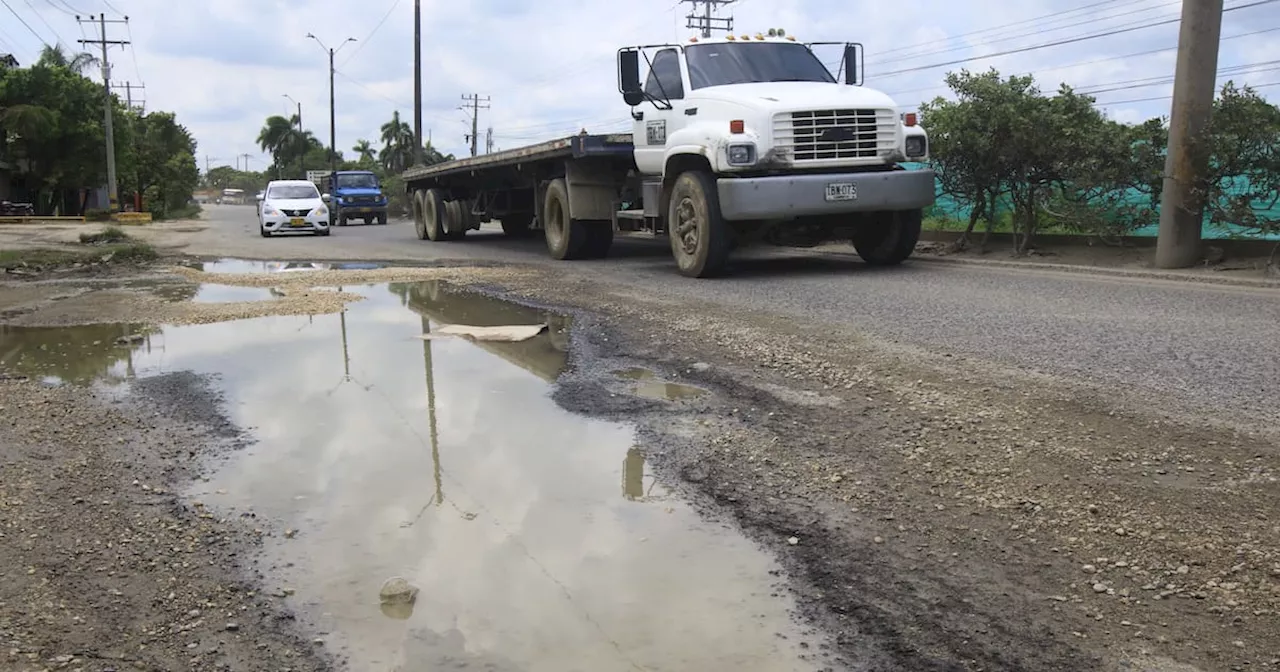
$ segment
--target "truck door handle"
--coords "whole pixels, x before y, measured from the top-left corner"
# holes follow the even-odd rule
[[[684,114],[688,116],[693,116],[697,114],[698,108],[694,107],[692,108],[685,108]]]

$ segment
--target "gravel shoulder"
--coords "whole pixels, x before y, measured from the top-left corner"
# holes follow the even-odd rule
[[[709,515],[731,521],[781,557],[809,619],[834,635],[839,663],[858,669],[967,670],[1179,670],[1262,669],[1280,664],[1280,534],[1273,505],[1280,492],[1280,442],[1275,428],[1261,428],[1226,410],[1213,416],[1138,392],[1003,367],[988,360],[871,341],[857,330],[581,279],[533,267],[452,275],[453,281],[521,300],[578,311],[572,371],[562,381],[556,400],[573,411],[640,422],[650,462]],[[630,365],[648,366],[668,380],[704,386],[715,394],[674,405],[614,393],[608,372]],[[296,274],[298,287],[354,281],[355,275]],[[218,282],[248,284],[279,281],[227,276]],[[28,469],[53,468],[30,455],[18,461]],[[24,315],[35,323],[44,306]],[[28,432],[25,421],[5,431]]]
[[[10,378],[0,383],[0,578],[0,668],[20,672],[60,669],[135,671],[253,669],[324,670],[332,665],[322,648],[294,633],[288,606],[257,592],[251,582],[252,552],[264,531],[244,520],[220,519],[183,499],[178,491],[200,474],[200,462],[235,447],[241,439],[217,414],[217,395],[202,380],[184,373],[137,381],[126,394],[85,387],[51,387]]]

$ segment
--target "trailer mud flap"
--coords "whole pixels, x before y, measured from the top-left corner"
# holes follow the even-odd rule
[[[565,162],[565,171],[569,200],[570,218],[580,220],[612,220],[614,212],[614,203],[618,196],[618,187],[620,183],[615,174],[615,162],[605,159],[576,159]]]

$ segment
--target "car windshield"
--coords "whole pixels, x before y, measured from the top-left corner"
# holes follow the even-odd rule
[[[376,177],[371,174],[339,174],[337,177],[337,186],[341,188],[378,188],[379,186]]]
[[[319,194],[314,185],[278,185],[270,188],[268,198],[273,199],[312,199],[319,198]]]
[[[822,63],[806,46],[796,43],[724,43],[688,45],[685,49],[692,89],[733,84],[796,81],[834,83],[834,78]]]

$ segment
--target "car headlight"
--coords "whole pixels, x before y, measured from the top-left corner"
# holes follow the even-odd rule
[[[313,214],[317,216],[325,216],[329,213],[325,206],[321,205],[313,210]]]
[[[280,214],[278,210],[273,207],[269,205],[264,205],[262,211],[264,216],[275,216]]]
[[[756,149],[754,144],[733,144],[728,146],[727,151],[727,160],[730,165],[750,165],[756,162]]]
[[[908,136],[905,140],[905,152],[908,157],[923,157],[927,152],[927,142],[925,136]]]

